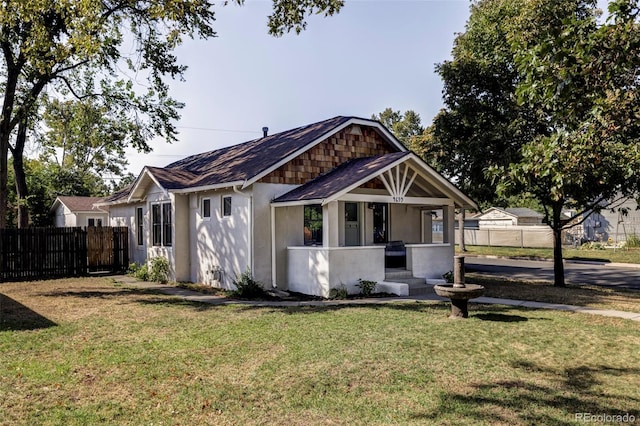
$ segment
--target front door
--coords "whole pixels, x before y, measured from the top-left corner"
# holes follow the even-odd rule
[[[345,246],[356,246],[360,245],[359,217],[358,210],[358,203],[345,202]]]

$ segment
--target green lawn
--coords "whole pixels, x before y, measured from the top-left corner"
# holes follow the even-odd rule
[[[96,278],[0,284],[0,424],[49,424],[72,425],[103,424],[284,424],[297,425],[320,424],[356,425],[383,424],[458,424],[561,425],[576,424],[575,413],[628,413],[640,419],[637,355],[640,351],[640,328],[636,322],[581,314],[471,304],[469,320],[455,321],[447,319],[449,308],[445,303],[404,303],[385,305],[314,308],[261,308],[249,306],[206,306],[138,290],[120,287],[110,280]]]
[[[563,253],[564,259],[581,260],[590,260],[606,262],[625,263],[640,263],[640,248],[591,250],[581,249],[574,249],[564,248]],[[473,255],[489,255],[513,257],[553,259],[553,250],[550,248],[527,248],[505,247],[474,246],[466,245],[467,253]]]

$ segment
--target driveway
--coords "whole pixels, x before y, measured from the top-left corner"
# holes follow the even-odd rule
[[[640,268],[623,267],[597,264],[570,262],[565,262],[565,280],[567,284],[589,284],[636,290],[640,290]],[[511,277],[515,279],[536,280],[553,280],[553,261],[539,261],[508,259],[501,259],[467,256],[465,260],[465,272],[477,272],[490,275]]]

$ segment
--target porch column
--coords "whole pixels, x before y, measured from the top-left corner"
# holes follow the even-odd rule
[[[422,243],[432,244],[433,240],[433,222],[432,211],[426,210],[421,212],[423,221]]]
[[[339,247],[339,216],[338,201],[333,201],[323,206],[323,247]]]
[[[443,243],[451,243],[455,239],[454,234],[455,209],[453,205],[449,206],[442,206],[443,216]]]

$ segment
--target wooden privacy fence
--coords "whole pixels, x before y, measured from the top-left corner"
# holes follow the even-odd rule
[[[128,227],[89,227],[85,229],[78,227],[71,228],[46,228],[0,229],[0,282],[38,279],[56,277],[81,276],[91,272],[103,271],[120,272],[126,270],[128,263]]]

